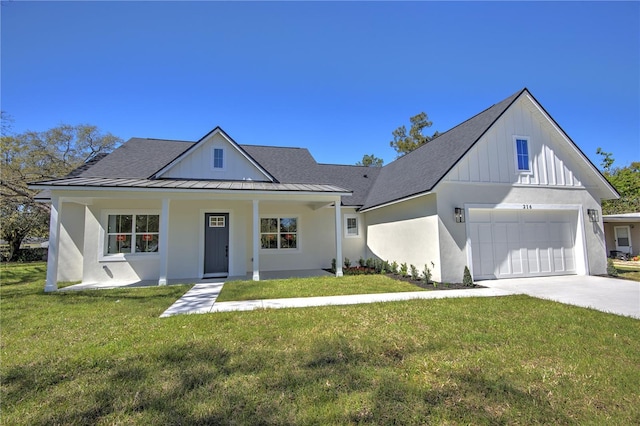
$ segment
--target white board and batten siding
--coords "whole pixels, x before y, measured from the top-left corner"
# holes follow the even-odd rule
[[[570,147],[552,126],[547,119],[527,97],[521,97],[481,138],[447,175],[443,180],[453,182],[496,183],[557,187],[583,188],[584,184],[576,172],[580,166],[571,160]],[[522,172],[516,170],[515,137],[525,137],[528,141],[531,172]]]
[[[576,274],[576,255],[575,251],[576,237],[577,211],[567,210],[518,210],[496,209],[470,209],[469,214],[469,234],[474,278],[479,279],[510,278],[555,275]]]
[[[201,143],[169,169],[161,175],[165,178],[190,179],[213,180],[250,180],[263,181],[267,180],[266,176],[239,151],[237,147],[230,143],[225,137],[218,133],[214,133],[206,140]],[[213,149],[218,148],[223,150],[223,166],[220,170],[213,167]]]

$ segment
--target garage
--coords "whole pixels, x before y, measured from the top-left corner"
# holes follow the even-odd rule
[[[575,274],[576,270],[575,248],[576,236],[577,212],[570,210],[532,210],[530,205],[520,210],[500,209],[470,209],[468,220],[473,272],[474,279],[492,279]]]

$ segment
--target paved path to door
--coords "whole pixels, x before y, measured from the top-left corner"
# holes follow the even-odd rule
[[[530,296],[622,315],[640,318],[640,283],[626,280],[589,276],[562,276],[552,277],[494,280],[481,281],[482,288],[463,290],[441,290],[413,292],[315,297],[221,302],[215,303],[224,283],[198,283],[160,316],[165,317],[180,314],[188,314],[239,311],[246,311],[258,309],[270,309],[338,305],[347,305],[418,299],[432,299],[466,297],[486,297],[525,294]]]
[[[513,294],[512,292],[498,289],[484,288],[460,290],[427,291],[350,295],[292,298],[254,300],[242,301],[215,302],[223,284],[197,284],[160,316],[165,317],[180,314],[189,314],[223,312],[240,311],[248,311],[258,309],[300,308],[320,306],[361,304],[419,299],[432,299],[449,298],[503,296]]]

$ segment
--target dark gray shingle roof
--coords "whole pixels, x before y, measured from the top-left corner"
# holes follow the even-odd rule
[[[352,196],[342,197],[342,204],[346,206],[361,206],[364,202],[368,193],[380,171],[380,168],[346,165],[318,164],[306,148],[273,147],[246,145],[240,146],[281,183],[305,183],[334,185],[348,189],[353,192]]]
[[[193,142],[160,140],[154,139],[132,138],[105,157],[79,175],[83,177],[107,177],[130,178],[148,178],[154,174],[195,143]]]
[[[505,111],[526,89],[523,89],[459,125],[442,134],[428,143],[383,167],[362,208],[366,209],[430,191],[464,155]]]

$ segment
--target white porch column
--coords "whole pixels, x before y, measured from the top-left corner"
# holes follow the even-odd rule
[[[253,227],[252,225],[253,231],[252,239],[253,245],[253,274],[252,278],[255,282],[260,280],[259,269],[259,258],[260,236],[260,231],[259,224],[260,226],[259,215],[259,200],[253,200],[253,214],[252,219]]]
[[[56,195],[52,195],[51,199],[50,222],[49,241],[47,267],[45,288],[44,289],[45,292],[57,291],[57,280],[59,256],[60,216],[61,203],[60,198]]]
[[[342,263],[343,265],[342,248],[342,229],[341,206],[341,200],[342,199],[338,198],[335,203],[335,221],[336,243],[336,277],[340,277],[343,276]]]
[[[162,198],[162,207],[159,226],[159,247],[158,247],[160,258],[158,286],[162,286],[167,285],[168,267],[168,253],[169,239],[168,235],[169,229],[169,214],[170,200],[167,198]]]

